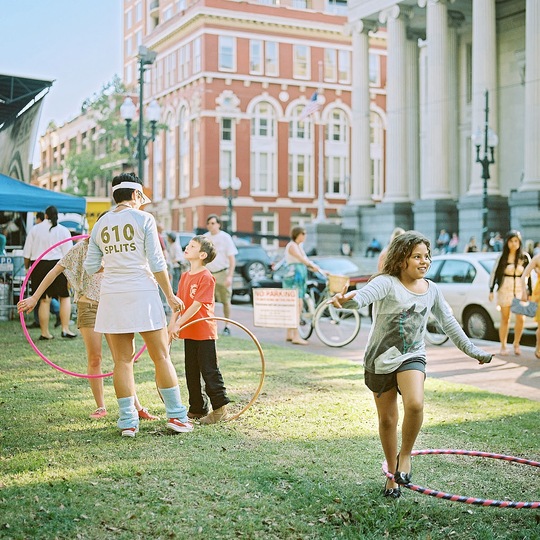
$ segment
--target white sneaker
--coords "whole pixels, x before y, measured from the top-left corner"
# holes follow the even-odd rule
[[[181,422],[178,418],[169,418],[167,422],[166,427],[171,430],[177,432],[189,432],[193,431],[193,424],[189,421],[185,422]]]
[[[138,427],[134,428],[128,428],[121,430],[121,436],[124,437],[135,437],[136,433],[140,430],[139,429]]]

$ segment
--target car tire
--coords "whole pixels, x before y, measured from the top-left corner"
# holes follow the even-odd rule
[[[496,334],[493,322],[486,310],[481,307],[474,306],[467,309],[463,316],[463,325],[465,333],[472,339],[476,339],[489,340],[496,339]]]
[[[250,261],[244,265],[241,272],[244,278],[249,282],[258,279],[265,279],[267,271],[267,266],[263,262],[259,261]]]

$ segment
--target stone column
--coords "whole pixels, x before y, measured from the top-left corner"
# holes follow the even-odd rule
[[[524,191],[540,190],[540,153],[538,147],[538,143],[540,139],[540,5],[538,0],[526,0],[526,60],[525,71],[525,103],[524,158],[524,175],[523,182],[519,190]]]
[[[448,138],[449,120],[448,95],[448,32],[447,9],[445,0],[427,0],[426,11],[427,57],[427,96],[428,102],[427,109],[428,115],[427,142],[427,182],[422,187],[422,199],[450,199],[448,167]]]
[[[387,115],[386,170],[386,190],[382,202],[409,202],[407,171],[407,145],[406,141],[407,133],[406,111],[407,103],[406,95],[404,91],[408,66],[406,62],[406,19],[411,11],[402,6],[396,5],[380,12],[379,21],[387,26],[387,48],[388,52],[387,63],[387,99],[386,103]]]
[[[420,163],[419,158],[420,154],[419,141],[419,83],[418,79],[419,63],[419,53],[418,40],[420,36],[416,34],[409,33],[406,45],[406,53],[408,70],[406,74],[407,80],[406,88],[407,108],[407,164],[408,190],[410,199],[415,200],[419,198],[420,194]]]
[[[370,104],[369,81],[369,44],[368,31],[375,29],[375,24],[365,21],[357,21],[348,28],[352,34],[353,56],[353,66],[352,91],[351,98],[352,102],[351,163],[351,178],[350,197],[347,204],[354,206],[372,204],[372,192],[370,179],[371,175],[370,140]]]
[[[427,182],[427,155],[426,150],[427,128],[427,42],[420,39],[419,44],[418,71],[419,71],[419,130],[420,152],[420,197],[422,192],[422,188]]]
[[[496,67],[497,63],[496,50],[496,13],[495,0],[473,0],[472,5],[473,10],[472,19],[472,116],[471,126],[473,134],[479,127],[484,130],[485,120],[485,91],[489,90],[489,127],[497,133],[497,92]],[[476,148],[471,143],[471,161],[473,165],[471,168],[472,174],[468,195],[477,195],[482,193],[483,189],[482,170],[480,164],[476,164]],[[499,195],[496,164],[490,166],[490,179],[487,184],[490,195]],[[531,6],[535,2],[530,2]]]
[[[448,20],[449,24],[448,31],[448,109],[449,113],[448,126],[449,130],[448,135],[448,174],[451,197],[455,199],[459,196],[460,192],[459,183],[459,92],[458,69],[458,57],[459,53],[458,44],[458,30],[465,18],[463,14],[455,11],[448,11]]]

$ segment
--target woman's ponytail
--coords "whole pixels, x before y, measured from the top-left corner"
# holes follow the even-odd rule
[[[46,218],[50,220],[52,224],[50,230],[58,225],[58,211],[56,207],[54,206],[49,206],[45,211]]]

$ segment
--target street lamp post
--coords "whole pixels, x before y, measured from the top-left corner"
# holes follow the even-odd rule
[[[131,131],[131,123],[135,117],[136,113],[136,107],[131,98],[127,97],[122,105],[120,109],[121,117],[126,121],[126,137],[129,142],[134,143],[136,149],[134,155],[138,163],[138,177],[142,179],[143,173],[144,160],[146,159],[145,148],[148,142],[155,140],[156,129],[156,125],[160,117],[161,110],[159,105],[156,100],[152,100],[146,109],[147,117],[150,122],[151,130],[150,136],[146,137],[144,134],[143,101],[144,77],[146,66],[152,65],[156,59],[157,53],[149,50],[143,46],[139,46],[139,106],[138,129],[137,135],[133,135]]]
[[[485,120],[483,129],[479,126],[472,137],[473,143],[476,147],[476,162],[482,166],[483,191],[482,204],[482,247],[485,246],[488,240],[488,181],[490,177],[489,166],[495,163],[494,156],[494,149],[498,143],[498,138],[495,132],[489,126],[489,110],[488,101],[489,95],[487,89],[485,92]],[[480,150],[483,142],[483,151]],[[489,149],[489,157],[488,154],[488,147]]]
[[[232,231],[233,202],[233,201],[237,196],[242,184],[240,179],[237,177],[231,179],[229,178],[225,179],[225,178],[220,179],[219,186],[223,193],[223,196],[227,199],[228,203],[227,212],[228,210],[228,232],[231,233]]]

